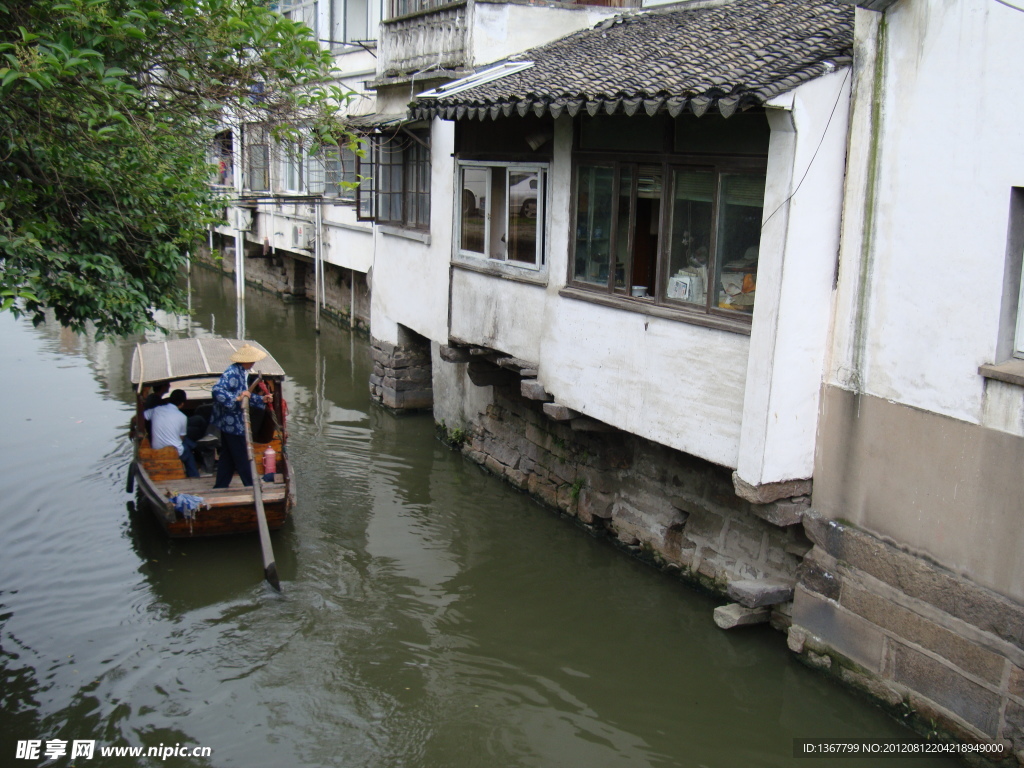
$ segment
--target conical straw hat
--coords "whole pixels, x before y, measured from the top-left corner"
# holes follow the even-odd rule
[[[231,361],[237,363],[255,363],[267,357],[267,353],[247,343],[233,353],[230,358]]]

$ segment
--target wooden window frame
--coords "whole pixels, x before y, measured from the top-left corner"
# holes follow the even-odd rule
[[[499,263],[534,271],[542,270],[546,263],[546,228],[548,189],[550,172],[549,163],[534,160],[526,162],[479,160],[461,160],[456,161],[456,226],[455,249],[460,259],[474,259]],[[487,198],[485,212],[484,253],[462,249],[462,206],[463,174],[466,169],[487,170],[487,188],[492,186],[491,176],[496,168],[505,171],[505,196],[500,213],[505,236],[508,232],[513,211],[511,203],[511,175],[517,172],[538,174],[538,185],[536,207],[536,234],[535,257],[532,262],[510,259],[505,255],[495,255],[490,252],[491,231],[496,213],[492,208],[493,200]]]
[[[672,205],[676,170],[712,171],[714,180],[710,234],[712,239],[707,267],[709,276],[717,274],[715,261],[719,258],[717,238],[722,214],[721,177],[729,173],[767,174],[767,157],[690,155],[659,152],[648,153],[630,152],[577,151],[573,153],[570,209],[572,226],[565,295],[575,298],[591,298],[599,303],[644,312],[656,309],[652,314],[748,333],[753,313],[716,307],[711,299],[718,292],[707,289],[704,308],[666,296],[671,245]],[[640,166],[657,166],[661,173],[659,233],[656,255],[653,296],[632,297],[628,279],[624,288],[616,288],[613,261],[620,235],[618,231],[623,169],[629,167],[632,171],[629,197],[631,208],[627,234],[625,274],[632,275],[638,175]],[[603,167],[613,169],[611,196],[611,228],[608,247],[608,279],[606,285],[585,282],[576,278],[576,251],[579,238],[577,233],[579,174],[582,167]]]
[[[362,220],[371,219],[380,224],[427,232],[430,228],[430,200],[431,170],[429,136],[427,132],[411,131],[404,129],[389,135],[375,135],[372,140],[375,164],[374,203],[373,215]],[[396,208],[400,208],[400,212],[395,213]]]

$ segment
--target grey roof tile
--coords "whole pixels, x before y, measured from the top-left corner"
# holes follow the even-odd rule
[[[664,108],[677,114],[687,106],[698,116],[713,107],[726,114],[756,105],[852,61],[853,6],[831,0],[729,0],[689,7],[685,3],[608,19],[593,27],[511,57],[509,61],[534,61],[532,67],[445,98],[419,98],[410,107],[416,118],[440,115],[447,118],[470,117],[529,112],[564,111],[648,113]]]

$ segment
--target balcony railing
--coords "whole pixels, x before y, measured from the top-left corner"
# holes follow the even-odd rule
[[[467,2],[430,5],[434,0],[390,0],[393,11],[405,10],[405,14],[397,16],[382,23],[378,52],[379,61],[378,77],[394,77],[427,69],[455,69],[465,65],[467,56]]]

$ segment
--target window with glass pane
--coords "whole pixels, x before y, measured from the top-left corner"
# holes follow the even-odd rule
[[[430,174],[429,149],[418,141],[414,141],[410,146],[408,152],[407,170],[410,177],[408,181],[409,198],[412,209],[407,223],[420,228],[429,228],[430,220]]]
[[[712,243],[712,221],[715,178],[713,172],[675,169],[673,173],[673,188],[670,227],[669,258],[665,290],[665,298],[705,307],[707,302],[708,268]]]
[[[394,136],[376,139],[377,148],[376,187],[376,221],[421,229],[428,229],[430,217],[430,153],[426,141],[426,134],[418,134],[415,138],[410,134],[404,132]]]
[[[282,183],[284,191],[295,193],[300,193],[304,192],[303,168],[304,164],[302,146],[295,142],[285,142],[282,146]]]
[[[355,200],[356,162],[356,156],[353,150],[347,147],[339,147],[335,145],[325,145],[322,149],[324,160],[324,194],[330,196],[348,200]]]
[[[643,163],[624,159],[602,165],[580,162],[576,172],[576,230],[570,280],[578,285],[642,302],[718,315],[728,312],[752,314],[756,292],[756,271],[765,184],[765,171],[739,171],[717,167],[714,159],[705,166]]]
[[[328,153],[326,147],[322,146],[305,158],[304,176],[305,180],[305,190],[308,194],[321,195],[325,193]]]
[[[535,264],[538,259],[538,223],[541,218],[541,210],[542,198],[540,194],[542,177],[538,170],[520,171],[509,169],[508,176],[507,260]]]
[[[715,303],[720,308],[752,313],[754,305],[765,183],[765,174],[722,173],[720,178],[715,291]]]
[[[377,220],[383,222],[402,223],[402,207],[403,181],[402,164],[403,150],[401,144],[395,141],[385,141],[380,146],[378,155],[377,176]]]
[[[265,143],[250,144],[248,150],[248,170],[246,187],[251,190],[258,191],[265,191],[269,189],[269,145]]]
[[[663,192],[663,171],[660,166],[642,165],[637,167],[637,184],[633,204],[635,209],[634,216],[634,224],[630,233],[632,239],[630,279],[629,286],[631,295],[644,298],[655,296],[658,254],[661,241],[661,204]]]
[[[627,275],[631,274],[632,232],[634,210],[633,201],[635,193],[633,181],[635,176],[632,166],[625,166],[620,171],[618,203],[615,230],[616,234],[615,241],[612,251],[615,255],[614,272],[614,289],[619,292],[624,292],[628,291]]]
[[[374,142],[367,140],[364,145],[365,149],[362,156],[356,155],[356,172],[358,184],[355,190],[356,209],[357,221],[371,221],[376,220],[376,178],[377,172],[376,167],[377,147]]]
[[[582,166],[578,168],[576,192],[576,208],[577,212],[573,277],[576,281],[598,285],[607,285],[609,280],[610,238],[612,229],[614,168],[599,166]]]
[[[471,162],[460,163],[459,171],[461,207],[459,241],[461,254],[511,262],[520,266],[539,267],[543,262],[543,245],[546,169],[532,164]]]
[[[345,4],[345,30],[342,39],[346,42],[364,41],[374,38],[369,31],[369,0],[348,0]]]
[[[486,206],[490,203],[489,189],[490,181],[490,168],[461,168],[461,194],[460,250],[482,256],[487,254],[486,244],[488,237],[487,224],[488,218]]]

